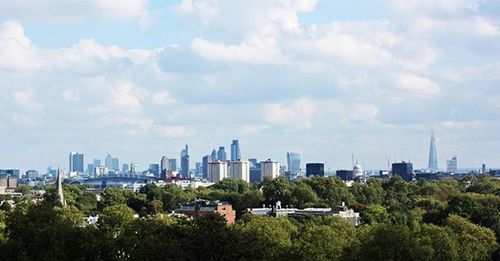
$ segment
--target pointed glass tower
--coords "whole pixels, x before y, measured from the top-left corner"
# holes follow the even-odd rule
[[[436,140],[434,134],[434,132],[432,132],[431,135],[429,152],[429,156],[428,169],[431,171],[438,171],[438,164],[436,148]]]

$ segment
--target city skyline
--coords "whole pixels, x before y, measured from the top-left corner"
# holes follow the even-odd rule
[[[192,166],[213,149],[223,144],[229,154],[231,141],[237,137],[245,158],[275,159],[285,164],[287,151],[300,152],[303,162],[324,162],[332,168],[349,168],[352,153],[368,168],[385,168],[387,155],[396,160],[407,160],[422,168],[428,166],[429,130],[434,130],[439,138],[437,146],[441,169],[446,167],[445,160],[457,155],[461,166],[478,168],[482,163],[494,167],[500,166],[500,140],[497,133],[499,127],[500,73],[500,3],[491,0],[437,1],[407,0],[372,1],[280,0],[259,1],[183,0],[122,0],[119,5],[108,1],[80,1],[73,5],[60,0],[46,1],[23,0],[0,2],[0,134],[1,140],[0,167],[44,170],[49,166],[66,165],[70,151],[83,152],[87,161],[95,157],[102,159],[109,153],[120,158],[121,163],[139,162],[145,167],[163,155],[176,158],[184,145],[189,143]]]

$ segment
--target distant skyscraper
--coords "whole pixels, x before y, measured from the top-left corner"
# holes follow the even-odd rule
[[[324,177],[325,176],[324,167],[324,163],[307,163],[306,166],[306,175],[307,177],[314,176]]]
[[[301,155],[298,153],[292,152],[288,152],[287,155],[287,170],[293,175],[295,175],[299,173],[300,171]]]
[[[434,134],[434,132],[432,132],[431,135],[429,152],[429,156],[428,169],[431,171],[438,171],[438,164],[436,146],[436,140]]]
[[[457,173],[458,165],[457,157],[455,156],[451,158],[453,159],[447,161],[447,172],[452,173]]]
[[[102,166],[101,160],[99,159],[94,159],[93,162],[95,163],[93,163],[95,167],[99,167]]]
[[[71,152],[70,155],[70,161],[69,168],[69,172],[74,172],[83,173],[84,171],[84,155],[79,153]]]
[[[203,179],[208,179],[208,163],[213,161],[211,155],[207,155],[202,158],[202,167]]]
[[[118,172],[120,169],[119,159],[117,158],[112,158],[112,167],[111,169]]]
[[[408,181],[412,181],[414,176],[412,163],[408,163],[403,161],[404,162],[398,163],[393,163],[392,166],[392,173],[395,177],[397,175],[401,177],[405,180]]]
[[[188,148],[188,145],[186,144],[184,149],[181,152],[181,177],[184,179],[189,179],[190,177],[189,173],[190,171],[190,160]]]
[[[217,160],[222,161],[227,161],[227,155],[225,151],[225,147],[224,146],[220,146],[217,152]]]
[[[110,170],[112,169],[113,161],[112,163],[113,159],[112,156],[108,154],[105,158],[105,167],[107,167],[109,171]]]
[[[160,163],[160,167],[161,173],[166,173],[169,169],[169,158],[168,160],[167,156],[163,156]]]
[[[233,140],[231,146],[231,161],[241,160],[241,154],[240,150],[239,141],[237,140]]]
[[[483,174],[487,173],[486,166],[486,164],[482,164],[481,171],[482,175]]]
[[[149,171],[155,175],[157,177],[161,176],[160,175],[160,165],[158,164],[150,164],[149,167]]]
[[[211,153],[211,160],[214,161],[218,160],[217,156],[217,152],[216,149],[213,149]]]
[[[175,159],[168,159],[168,170],[173,171],[177,171],[177,160]]]
[[[130,171],[130,169],[129,165],[125,163],[126,164],[122,164],[122,172],[126,173]]]

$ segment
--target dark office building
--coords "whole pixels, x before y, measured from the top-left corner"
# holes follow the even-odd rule
[[[314,176],[318,176],[323,177],[325,176],[324,169],[324,164],[322,163],[307,163],[306,166],[306,175],[307,177]]]
[[[340,178],[345,181],[353,180],[353,170],[337,170],[336,172],[336,176]]]
[[[392,166],[392,172],[393,176],[396,176],[397,175],[401,177],[405,180],[408,181],[412,181],[414,176],[413,169],[413,167],[411,163],[405,162],[404,161],[400,163],[393,163]]]
[[[150,164],[149,167],[149,171],[155,175],[153,176],[160,177],[160,165],[158,164]]]
[[[211,155],[207,155],[202,158],[202,171],[203,179],[208,179],[208,163],[211,162],[212,162],[212,157]]]
[[[250,183],[257,183],[261,182],[261,171],[260,167],[258,168],[250,168]]]

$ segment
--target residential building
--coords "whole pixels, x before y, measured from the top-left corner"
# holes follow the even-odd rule
[[[221,161],[217,160],[219,161],[214,161],[208,162],[208,180],[212,182],[219,182],[228,177],[228,171],[227,162],[225,161]]]
[[[204,200],[198,200],[182,205],[179,211],[183,214],[189,217],[202,217],[210,215],[217,214],[223,216],[228,224],[234,224],[235,220],[235,212],[232,208],[232,205],[230,204],[219,202],[211,202]]]
[[[246,181],[246,182],[250,182],[250,165],[249,161],[245,160],[238,160],[234,161],[231,161],[230,170],[230,177],[234,179],[238,179]]]
[[[280,173],[280,166],[279,162],[276,162],[271,159],[268,159],[268,160],[260,162],[261,176],[261,180],[259,181],[263,181],[263,179],[267,177],[273,179],[279,177]]]

